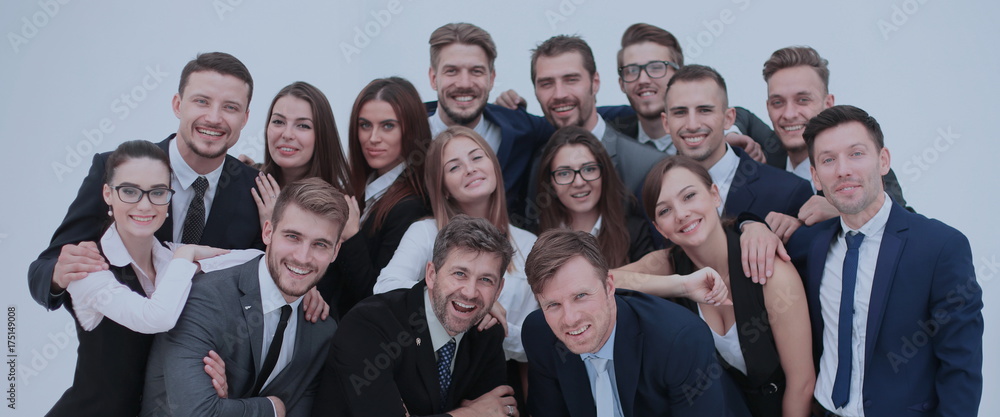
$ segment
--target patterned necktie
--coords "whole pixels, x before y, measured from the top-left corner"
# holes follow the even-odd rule
[[[443,405],[447,404],[449,388],[451,383],[451,363],[455,353],[456,345],[455,339],[453,338],[443,346],[437,350],[437,354],[438,358],[437,363],[438,378],[439,382],[441,401]]]
[[[263,365],[255,383],[252,396],[258,396],[265,383],[276,365],[281,349],[285,330],[292,311],[291,305],[286,305],[282,306],[278,325],[267,352]]]
[[[596,417],[615,417],[614,410],[614,400],[613,389],[608,370],[608,359],[593,356],[587,358],[595,369],[596,373],[595,385],[595,395]]]
[[[208,181],[204,176],[199,176],[192,185],[195,191],[195,195],[190,204],[183,224],[182,235],[181,241],[185,244],[196,244],[200,243],[205,224],[205,206],[204,199],[205,193],[208,188]]]
[[[853,350],[852,336],[853,332],[854,299],[859,259],[859,249],[865,235],[859,232],[849,232],[846,237],[848,247],[843,266],[841,297],[838,324],[838,365],[831,398],[836,408],[842,408],[848,403],[850,396],[851,375]]]

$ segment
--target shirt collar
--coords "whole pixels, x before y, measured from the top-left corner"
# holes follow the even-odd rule
[[[851,229],[849,227],[844,221],[842,216],[840,217],[841,229],[840,237],[843,238],[846,233],[852,231],[858,231],[869,237],[875,236],[883,230],[886,226],[892,205],[892,201],[888,195],[883,191],[884,199],[883,205],[876,214],[857,230]]]
[[[426,319],[428,323],[428,328],[434,351],[436,352],[447,343],[453,336],[449,335],[447,331],[440,322],[433,310],[432,303],[429,294],[429,289],[425,287],[423,293]],[[457,347],[466,332],[462,332],[454,336]]]
[[[711,177],[714,183],[718,184],[724,181],[728,182],[729,177],[734,174],[739,164],[739,158],[732,149],[726,144],[723,145],[726,146],[726,150],[722,158],[708,170]]]
[[[170,164],[175,178],[177,179],[183,190],[188,190],[196,179],[201,175],[194,171],[186,162],[183,158],[180,152],[177,144],[179,140],[183,140],[179,136],[175,136],[168,147]],[[211,188],[218,183],[223,171],[224,161],[218,168],[203,176],[205,176],[209,183]]]
[[[112,224],[104,234],[100,240],[102,253],[111,265],[118,267],[124,267],[133,263],[133,259],[129,254],[116,228],[116,224]],[[149,238],[153,241],[153,254],[154,266],[158,266],[158,260],[165,257],[168,260],[173,257],[172,251],[161,244],[156,239],[154,235]]]
[[[289,303],[285,300],[270,274],[267,265],[267,255],[265,254],[259,261],[258,275],[261,298],[262,312],[266,314],[279,309],[287,304],[291,306],[293,313],[297,311],[298,307],[302,300],[301,296],[291,303]]]
[[[615,323],[612,329],[610,337],[604,345],[595,353],[587,353],[581,354],[581,358],[585,360],[591,357],[595,357],[608,360],[613,362],[614,358],[614,349],[617,324]]]
[[[603,142],[603,138],[607,128],[606,124],[602,117],[599,114],[597,117],[597,122],[594,128],[591,132],[598,140]]]
[[[594,225],[591,231],[591,235],[595,237],[599,234],[602,224],[602,220],[603,216],[601,215],[600,214]]]
[[[429,116],[429,120],[432,136],[435,137],[449,127],[442,118],[443,110],[439,101],[437,109],[433,115]],[[473,130],[484,137],[489,129],[490,122],[485,117],[485,109],[480,115],[479,120]]]
[[[671,155],[675,155],[676,151],[673,147],[672,137],[668,133],[662,137],[654,139],[649,136],[644,130],[640,123],[638,131],[637,140],[641,143],[645,144],[650,142],[660,151]]]

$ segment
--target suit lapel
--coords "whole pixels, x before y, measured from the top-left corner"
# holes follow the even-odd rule
[[[839,229],[839,216],[826,222],[816,226],[820,228],[815,238],[811,243],[807,262],[808,274],[805,278],[808,308],[810,313],[813,335],[814,349],[818,352],[822,347],[823,320],[819,297],[820,287],[824,273],[825,265],[831,242]]]
[[[255,376],[262,361],[261,354],[263,342],[263,316],[261,296],[258,275],[260,256],[254,261],[243,264],[239,279],[239,288],[241,292],[240,302],[243,309],[243,316],[248,330],[253,362],[253,368]]]
[[[496,153],[497,157],[501,164],[502,169],[507,167],[507,163],[510,158],[510,155],[514,140],[513,133],[511,129],[505,126],[493,115],[491,107],[493,105],[489,104],[484,108],[483,115],[484,119],[500,128],[501,134],[501,141]]]
[[[755,166],[756,162],[740,151],[733,148],[740,160],[726,199],[726,204],[724,210],[724,214],[735,216],[748,211],[755,199],[755,195],[749,185],[757,180],[760,174],[760,166]]]
[[[616,340],[614,354],[614,363],[617,387],[621,404],[623,416],[635,416],[634,403],[641,368],[642,346],[644,346],[643,335],[639,330],[635,313],[622,297],[618,297],[617,303],[618,309],[617,319]]]
[[[579,355],[573,353],[561,342],[557,340],[555,344],[555,362],[557,378],[560,384],[564,400],[572,416],[579,417],[596,417],[596,405],[593,397],[589,380],[584,363]]]
[[[865,364],[871,363],[871,357],[884,315],[889,296],[889,291],[896,273],[900,255],[906,240],[904,231],[908,229],[908,223],[904,216],[903,210],[898,204],[892,204],[890,215],[884,230],[875,270],[869,307],[867,322],[865,354]]]
[[[223,171],[217,186],[208,218],[204,227],[200,244],[221,247],[227,247],[223,244],[226,236],[226,228],[230,223],[226,217],[231,216],[234,211],[233,202],[241,200],[233,196],[233,192],[250,192],[250,190],[236,190],[231,184],[238,182],[238,177],[242,174],[239,166],[233,164],[243,164],[234,158],[226,156],[223,166]]]
[[[410,315],[416,314],[420,317],[424,317],[425,321],[415,320],[409,320],[412,332],[420,342],[416,342],[417,372],[426,391],[426,398],[429,398],[432,405],[432,409],[438,411],[442,410],[443,406],[440,399],[440,391],[437,373],[437,362],[430,334],[424,307],[423,290],[427,286],[422,280],[407,293],[407,309]]]

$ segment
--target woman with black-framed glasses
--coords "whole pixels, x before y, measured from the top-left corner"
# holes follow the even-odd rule
[[[546,145],[539,164],[538,179],[539,233],[553,228],[564,227],[593,234],[610,265],[617,267],[638,260],[655,248],[644,218],[633,213],[634,197],[626,191],[605,148],[590,132],[578,127],[566,127],[555,132]]]

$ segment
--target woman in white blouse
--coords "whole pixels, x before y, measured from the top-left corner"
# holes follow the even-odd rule
[[[438,230],[458,213],[486,219],[510,237],[515,252],[504,278],[504,286],[497,302],[491,310],[491,315],[503,322],[504,317],[508,336],[503,343],[507,359],[527,362],[520,338],[520,328],[525,317],[538,306],[527,283],[524,271],[524,262],[536,239],[535,235],[509,224],[503,182],[498,160],[490,147],[480,135],[471,129],[456,125],[444,131],[432,141],[425,165],[425,179],[434,217],[413,223],[405,233],[392,259],[382,271],[374,288],[375,294],[401,288],[410,288],[424,277],[425,267],[432,257],[432,248]]]

